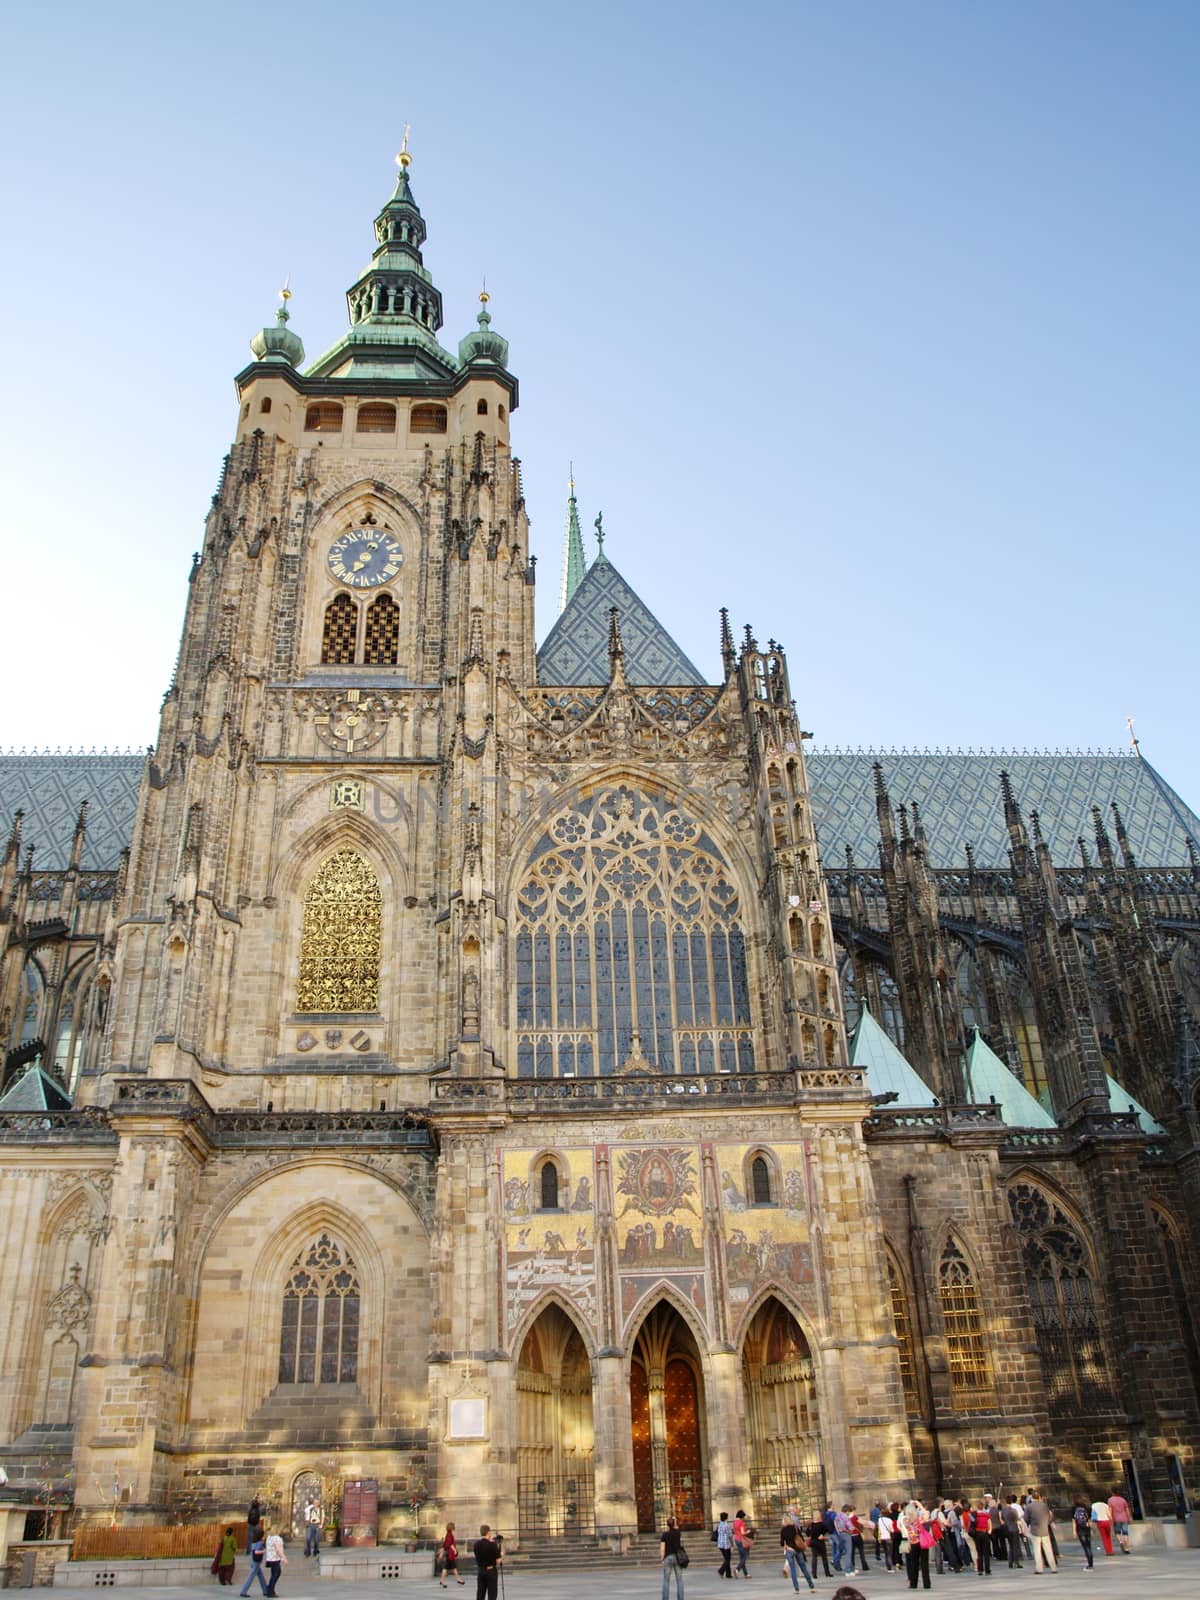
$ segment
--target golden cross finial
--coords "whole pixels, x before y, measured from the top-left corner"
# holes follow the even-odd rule
[[[285,281],[279,293],[279,296],[286,306],[287,301],[292,297],[292,292],[290,289],[290,273],[285,279]]]
[[[490,300],[490,295],[486,286],[486,275],[482,275],[482,286],[478,297],[481,302],[485,304]]]
[[[1127,716],[1126,721],[1130,736],[1130,742],[1132,747],[1136,752],[1139,748],[1139,742],[1134,732],[1134,722],[1135,720],[1133,716]]]
[[[395,158],[396,164],[402,169],[406,169],[411,165],[412,159],[408,149],[409,134],[411,124],[405,123],[401,148]]]

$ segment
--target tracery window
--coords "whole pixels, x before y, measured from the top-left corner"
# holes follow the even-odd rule
[[[360,1293],[355,1266],[349,1254],[325,1232],[300,1252],[293,1263],[283,1298],[278,1382],[283,1383],[353,1383],[357,1381]]]
[[[382,897],[378,880],[366,860],[352,848],[336,851],[320,866],[310,883],[304,906],[297,1005],[298,1011],[325,1013],[376,1011],[378,1007],[382,919]]]
[[[988,1357],[982,1309],[971,1268],[955,1242],[950,1240],[944,1249],[939,1269],[939,1290],[943,1325],[946,1340],[952,1401],[958,1410],[989,1406],[994,1397],[990,1363]]]
[[[907,1296],[897,1268],[890,1255],[885,1251],[886,1256],[893,1327],[898,1343],[898,1354],[903,1392],[907,1411],[916,1414],[921,1409],[916,1371],[915,1350]]]
[[[326,609],[324,617],[321,658],[322,664],[354,664],[358,615],[357,607],[347,594],[339,593]]]
[[[368,605],[366,617],[363,661],[368,665],[395,665],[397,661],[399,636],[400,608],[389,594],[380,594]]]
[[[754,1058],[745,941],[738,890],[717,846],[699,824],[668,800],[625,786],[598,791],[557,816],[535,845],[514,899],[518,1075],[571,1077],[645,1071],[689,1074],[754,1070]]]
[[[1200,1338],[1192,1302],[1184,1276],[1178,1238],[1174,1226],[1165,1214],[1154,1208],[1152,1212],[1174,1307],[1177,1317],[1194,1389],[1200,1396]]]
[[[1074,1413],[1079,1407],[1111,1409],[1116,1402],[1108,1378],[1087,1250],[1072,1220],[1036,1186],[1021,1182],[1008,1190],[1009,1207],[1021,1243],[1023,1264],[1050,1411]]]

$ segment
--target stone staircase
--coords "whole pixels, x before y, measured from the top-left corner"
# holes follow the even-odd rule
[[[505,1552],[505,1566],[508,1571],[599,1571],[644,1566],[658,1567],[658,1534],[638,1534],[624,1554],[614,1552],[606,1540],[537,1536],[523,1538],[519,1548]],[[473,1565],[468,1552],[462,1567],[464,1578]],[[701,1529],[692,1538],[708,1538]]]

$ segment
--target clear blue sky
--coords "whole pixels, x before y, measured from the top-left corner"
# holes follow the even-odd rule
[[[825,745],[1120,747],[1132,712],[1146,753],[1193,806],[1200,805],[1196,703],[1197,465],[1200,5],[1185,3],[911,3],[565,5],[129,5],[21,8],[6,26],[5,385],[0,745],[149,744],[178,643],[187,569],[236,419],[232,379],[289,272],[294,326],[314,357],[345,327],[344,291],[367,259],[402,126],[412,122],[413,186],[430,230],[426,259],[445,298],[449,347],[471,326],[482,273],[522,391],[513,442],[525,462],[544,636],[556,609],[568,461],[573,457],[585,526],[603,508],[610,556],[707,674],[717,675],[717,608],[787,644],[801,717]]]

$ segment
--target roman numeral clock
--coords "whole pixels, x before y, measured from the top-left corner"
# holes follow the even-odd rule
[[[391,535],[375,528],[363,527],[350,530],[338,537],[330,547],[327,558],[328,569],[335,579],[355,589],[365,590],[379,587],[395,577],[403,561],[403,555],[399,542]]]

